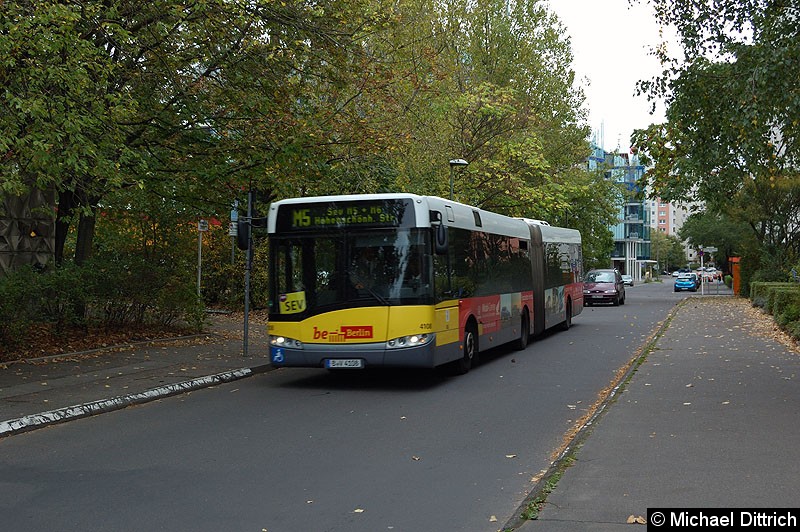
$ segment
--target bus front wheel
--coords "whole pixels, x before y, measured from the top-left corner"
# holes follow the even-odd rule
[[[464,338],[462,346],[463,350],[463,356],[454,363],[453,368],[455,375],[461,375],[466,374],[471,368],[477,365],[478,361],[478,339],[477,332],[474,325],[468,324],[465,329],[464,334]]]

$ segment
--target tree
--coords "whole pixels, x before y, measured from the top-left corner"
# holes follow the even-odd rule
[[[651,246],[651,258],[658,261],[658,266],[660,270],[665,271],[673,270],[682,267],[686,265],[686,255],[683,244],[678,237],[655,230],[650,234]]]
[[[610,237],[605,226],[614,214],[615,192],[582,168],[588,149],[582,92],[573,87],[572,56],[563,27],[540,0],[513,3],[405,0],[379,8],[369,0],[325,0],[311,4],[301,2],[202,0],[189,3],[173,0],[144,4],[123,0],[80,2],[16,0],[4,3],[0,18],[0,80],[5,84],[0,119],[0,193],[19,193],[34,187],[57,192],[57,260],[63,261],[73,245],[75,260],[82,263],[94,250],[106,251],[129,226],[95,237],[98,211],[106,214],[102,223],[129,224],[144,212],[153,229],[171,223],[183,227],[199,218],[227,212],[234,198],[244,199],[248,189],[259,191],[259,209],[276,197],[345,192],[407,191],[447,195],[448,159],[464,156],[471,164],[458,178],[457,199],[510,215],[549,219],[598,237],[586,247],[592,257],[609,247]],[[164,241],[174,243],[170,250],[189,248],[170,239],[186,237],[181,231],[164,231]]]
[[[41,190],[55,189],[58,194],[56,238],[56,259],[61,258],[67,228],[73,219],[80,218],[79,235],[91,234],[93,226],[89,218],[91,207],[108,187],[119,186],[123,180],[121,168],[140,168],[137,155],[124,144],[125,134],[110,118],[130,120],[135,112],[135,103],[125,93],[113,91],[114,79],[119,73],[109,57],[114,51],[112,43],[104,41],[81,25],[82,20],[94,20],[95,25],[101,23],[95,6],[88,6],[83,19],[79,7],[57,2],[4,2],[0,18],[0,53],[4,59],[0,72],[0,80],[5,88],[2,100],[0,147],[0,172],[3,176],[0,192],[19,195],[33,186]],[[79,259],[85,258],[88,249],[81,244],[78,253]]]
[[[68,3],[57,0],[4,2],[0,20],[0,52],[4,58],[0,73],[3,86],[0,146],[3,193],[20,193],[31,187],[56,190],[58,194],[56,256],[60,262],[70,225],[79,222],[74,256],[79,263],[91,253],[97,209],[111,192],[138,187],[156,196],[178,200],[190,217],[222,206],[245,184],[273,191],[281,187],[286,170],[301,167],[308,183],[319,173],[321,154],[329,155],[333,130],[343,134],[337,143],[344,144],[364,130],[344,112],[355,98],[347,73],[357,71],[366,62],[359,48],[360,32],[370,33],[383,17],[358,1],[303,4],[201,0],[190,3],[174,0],[144,4],[127,0]]]
[[[726,215],[709,212],[699,212],[691,214],[681,228],[679,232],[680,237],[694,247],[716,247],[718,251],[713,254],[718,269],[729,272],[728,258],[732,256],[739,256],[756,242],[747,224],[740,220],[734,219]]]
[[[800,87],[800,64],[797,44],[800,33],[797,23],[797,6],[790,0],[722,0],[711,3],[699,3],[686,0],[654,0],[659,22],[677,27],[684,58],[682,64],[669,58],[663,48],[657,51],[666,66],[661,78],[640,83],[639,88],[653,98],[664,97],[667,105],[666,122],[636,132],[631,140],[654,164],[647,177],[657,194],[669,201],[695,199],[703,202],[711,213],[730,217],[747,224],[773,269],[784,270],[800,255],[800,226],[796,223],[800,210],[800,102],[796,95]]]
[[[404,138],[405,148],[391,162],[408,181],[396,181],[404,189],[424,194],[448,195],[448,160],[458,156],[470,161],[467,169],[455,173],[455,199],[509,215],[544,219],[583,230],[587,258],[602,257],[606,260],[614,244],[607,227],[614,222],[619,193],[600,176],[587,175],[584,162],[589,151],[582,93],[573,87],[572,56],[563,27],[541,2],[530,0],[509,6],[493,1],[476,4],[458,0],[434,5],[424,1],[408,3],[412,18],[425,11],[436,14],[429,21],[397,24],[381,38],[385,50],[395,58],[395,63],[412,67],[401,87],[408,90],[396,100],[404,102],[407,113],[397,114],[409,136]]]
[[[456,96],[450,117],[453,139],[451,149],[471,162],[459,196],[466,201],[489,209],[541,218],[543,210],[556,211],[566,206],[566,196],[558,185],[567,186],[574,174],[570,171],[585,159],[588,149],[586,139],[589,132],[582,109],[585,95],[573,86],[574,74],[570,69],[572,54],[563,27],[540,1],[530,0],[509,5],[499,0],[476,3],[462,2],[448,16],[463,20],[457,39],[450,48],[452,61],[456,66],[454,92]]]

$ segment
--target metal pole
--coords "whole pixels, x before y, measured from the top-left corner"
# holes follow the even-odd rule
[[[235,225],[238,219],[238,199],[234,198],[233,206],[231,212],[231,223]],[[231,266],[235,265],[236,236],[232,236],[231,241],[232,248],[231,251]]]
[[[451,165],[450,170],[450,183],[449,199],[453,201],[454,187],[454,167],[455,166]]]
[[[248,244],[246,253],[245,276],[244,301],[244,312],[243,347],[243,356],[248,357],[249,314],[250,292],[250,275],[252,266],[253,254],[252,229],[253,199],[253,192],[251,187],[248,193],[247,219],[248,229]]]
[[[202,253],[202,232],[198,224],[198,254],[197,277],[197,295],[199,299],[201,296],[201,275]]]
[[[701,264],[700,268],[701,290],[701,295],[704,295],[704,283],[705,285],[704,276],[704,254],[702,249],[701,247],[700,254],[700,258]]]

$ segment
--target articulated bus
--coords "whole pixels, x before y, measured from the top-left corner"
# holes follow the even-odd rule
[[[566,330],[583,308],[581,239],[579,231],[551,226],[544,222],[508,217],[437,197],[398,193],[310,197],[282,200],[271,204],[267,222],[269,237],[269,326],[270,356],[273,366],[341,368],[400,367],[433,368],[446,365],[458,374],[467,372],[477,362],[479,351],[512,342],[524,350],[530,338],[556,325]]]

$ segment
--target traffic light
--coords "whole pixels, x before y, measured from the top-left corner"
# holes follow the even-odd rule
[[[251,224],[249,220],[244,220],[240,217],[236,223],[237,228],[236,241],[237,247],[242,250],[246,250],[249,248],[249,244],[251,231]]]

